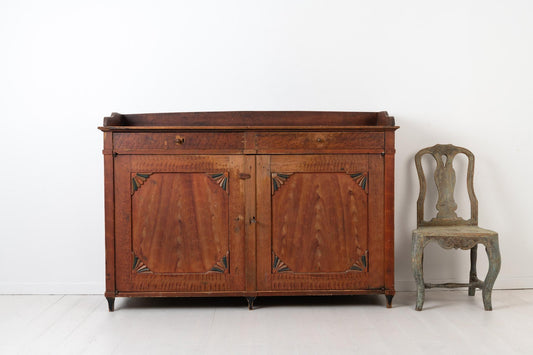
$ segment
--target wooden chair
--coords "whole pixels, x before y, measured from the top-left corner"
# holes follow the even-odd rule
[[[468,296],[474,296],[476,288],[481,289],[485,311],[492,310],[491,295],[493,286],[500,269],[501,261],[497,233],[478,227],[478,202],[473,187],[474,155],[467,149],[450,145],[438,145],[423,149],[416,154],[415,162],[420,184],[420,191],[417,203],[417,227],[412,234],[412,267],[417,287],[417,293],[416,310],[421,311],[424,303],[425,288],[442,287],[448,288],[463,287],[468,287]],[[426,245],[432,241],[436,241],[444,249],[459,248],[466,250],[470,249],[471,265],[469,283],[452,283],[438,284],[424,283],[423,274],[423,252]],[[458,217],[456,213],[457,205],[454,200],[454,192],[456,176],[453,166],[453,160],[457,154],[466,154],[468,159],[467,182],[467,188],[471,206],[471,216],[468,220]],[[437,164],[435,170],[434,177],[438,193],[437,210],[437,216],[429,221],[424,220],[424,203],[426,192],[426,181],[420,158],[426,154],[433,156]],[[488,256],[489,266],[485,281],[480,281],[477,276],[476,267],[478,243],[484,245]]]

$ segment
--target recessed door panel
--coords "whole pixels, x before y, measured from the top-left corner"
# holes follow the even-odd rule
[[[383,281],[383,269],[381,265],[383,245],[379,230],[374,227],[369,231],[369,219],[381,217],[376,212],[378,194],[382,189],[382,170],[370,163],[367,155],[311,155],[307,156],[258,156],[257,180],[258,184],[258,200],[270,199],[271,204],[258,204],[258,291],[320,290],[360,290]],[[373,258],[377,261],[374,265]]]
[[[364,182],[361,187],[355,179],[344,173],[333,173],[318,172],[314,173],[292,173],[272,196],[272,250],[274,255],[295,273],[347,272],[359,261],[365,258],[367,239],[367,195]]]
[[[132,173],[132,182],[137,189],[132,196],[132,236],[133,252],[138,259],[142,260],[146,268],[155,273],[162,274],[189,273],[202,273],[218,270],[217,263],[228,264],[229,254],[229,230],[228,226],[229,200],[227,185],[227,173],[156,173],[150,174]],[[222,266],[220,271],[225,271],[227,267]],[[220,184],[214,179],[220,177]]]
[[[244,162],[246,158],[242,156],[118,156],[116,160],[116,211],[117,287],[118,291],[216,292],[244,290],[244,184],[249,182],[238,178],[240,173],[247,173]]]

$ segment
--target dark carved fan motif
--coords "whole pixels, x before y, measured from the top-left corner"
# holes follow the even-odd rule
[[[152,174],[150,173],[136,173],[132,174],[132,189],[131,194],[133,195],[146,181]]]
[[[227,255],[223,256],[222,259],[217,262],[210,270],[211,271],[221,273],[226,273],[228,269],[229,253],[228,251]]]
[[[134,253],[133,256],[133,265],[132,269],[134,272],[141,273],[151,273],[151,270],[144,264],[142,260],[138,258]]]
[[[272,182],[272,187],[271,191],[273,196],[275,192],[281,188],[281,187],[292,174],[293,173],[273,173],[271,174]]]
[[[366,272],[368,267],[368,250],[367,250],[363,252],[361,252],[359,257],[350,268],[349,270],[357,271]]]
[[[216,173],[212,174],[208,174],[209,178],[211,179],[218,184],[221,188],[227,192],[228,185],[227,184],[228,178],[228,174],[226,173]]]
[[[349,174],[349,175],[363,190],[368,191],[366,190],[367,184],[367,173],[363,173],[359,172],[360,173]]]
[[[273,260],[272,269],[272,273],[279,273],[292,271],[274,252],[273,255]]]

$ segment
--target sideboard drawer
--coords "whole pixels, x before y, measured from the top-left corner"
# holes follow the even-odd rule
[[[244,146],[244,134],[237,132],[213,133],[215,132],[177,132],[175,133],[115,133],[113,137],[113,142],[114,150],[121,153],[133,152],[147,150],[165,153],[166,152],[174,154],[213,150],[219,153],[242,153]]]
[[[272,153],[292,151],[301,153],[310,152],[361,152],[368,150],[382,150],[384,147],[384,132],[311,132],[303,133],[281,132],[275,133],[267,132],[265,133],[258,133],[255,140],[258,153]]]

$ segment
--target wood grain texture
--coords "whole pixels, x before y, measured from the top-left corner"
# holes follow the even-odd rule
[[[347,173],[318,173],[295,173],[287,180],[282,189],[272,197],[272,247],[277,256],[287,264],[293,272],[303,273],[342,272],[349,270],[354,263],[359,250],[367,250],[367,195]]]
[[[206,155],[186,155],[180,156],[177,160],[175,156],[165,155],[135,155],[131,162],[131,167],[132,171],[148,171],[153,173],[162,172],[195,172],[210,173],[224,171],[228,171],[228,166],[232,166],[233,163],[238,156],[218,155],[214,156]],[[119,155],[119,157],[128,157],[128,155]]]
[[[321,154],[319,155],[275,155],[271,156],[271,168],[272,172],[284,172],[288,173],[293,172],[332,172],[330,173],[339,172],[345,173],[354,172],[368,171],[368,156],[359,154],[353,155],[347,155]]]
[[[257,218],[259,222],[256,227],[257,229],[257,252],[256,256],[257,280],[257,291],[266,291],[271,290],[272,240],[272,228],[271,199],[272,195],[271,186],[271,155],[256,155],[257,166],[256,171],[256,194],[257,198],[256,207]]]
[[[385,295],[395,295],[394,282],[394,230],[394,212],[395,210],[394,201],[395,164],[395,140],[394,131],[385,133],[384,175],[384,186],[382,195],[384,200],[383,216],[384,220],[384,247],[385,283]]]
[[[377,262],[383,261],[383,232],[369,245],[369,220],[382,227],[382,214],[369,216],[369,207],[382,208],[384,204],[376,202],[383,199],[383,165],[381,155],[376,155],[379,162],[374,171],[369,171],[369,158],[365,155],[276,155],[268,156],[258,155],[257,185],[258,197],[262,202],[257,205],[259,219],[258,228],[258,291],[288,291],[306,290],[315,292],[321,290],[367,289],[371,280],[383,287],[383,266],[373,265],[374,252]],[[278,178],[280,170],[287,177],[272,197],[272,178]],[[263,199],[270,199],[272,203],[264,203]],[[260,223],[266,219],[270,219],[270,223]],[[363,184],[362,177],[367,178]]]
[[[115,224],[114,177],[114,158],[111,153],[113,148],[113,133],[109,132],[104,132],[104,182],[105,204],[105,261],[106,269],[105,273],[106,285],[106,289],[105,293],[106,297],[114,297],[116,292],[115,277],[115,236],[114,232]]]
[[[151,176],[132,198],[132,233],[133,251],[153,273],[207,272],[229,251],[228,236],[229,197],[226,192],[206,174],[200,173],[156,173]]]
[[[394,266],[394,262],[389,261],[390,255],[387,254],[386,244],[390,236],[386,235],[385,227],[386,227],[384,210],[385,202],[384,196],[385,192],[384,159],[382,155],[368,155],[369,182],[368,217],[368,248],[371,259],[369,279],[369,283],[368,287],[374,289],[385,289],[386,268]]]
[[[389,127],[394,126],[394,118],[389,116],[386,112],[334,112],[300,111],[236,111],[232,112],[193,112],[171,113],[133,114],[125,114],[113,113],[111,117],[104,118],[104,127],[119,127],[123,126],[136,127],[142,126],[147,127],[154,127],[161,126],[165,127],[188,126],[226,127],[231,126],[253,127],[268,126],[342,126],[366,127],[370,126]]]
[[[247,239],[245,219],[247,205],[246,194],[247,184],[253,183],[252,179],[244,180],[238,177],[242,174],[251,174],[250,167],[250,162],[246,156],[231,156],[228,166],[229,198],[229,250],[231,254],[230,259],[230,275],[226,279],[226,290],[243,290],[246,288],[247,256],[248,255],[246,238]]]
[[[244,212],[243,180],[237,178],[244,169],[244,160],[242,156],[202,156],[197,159],[174,159],[170,156],[119,156],[115,158],[118,169],[115,178],[117,204],[120,206],[116,219],[117,286],[119,291],[139,291],[162,292],[166,291],[189,292],[222,292],[242,289],[244,284],[244,229],[242,223]],[[140,188],[131,196],[131,176],[139,171],[152,173]],[[132,269],[135,256],[151,271],[139,273]],[[217,171],[227,176],[226,189],[213,177]]]
[[[356,126],[352,125],[344,126],[319,125],[309,126],[295,126],[289,125],[267,126],[236,126],[232,125],[228,126],[157,126],[120,126],[98,127],[102,132],[127,133],[139,133],[144,132],[148,133],[177,132],[210,132],[214,131],[239,132],[250,130],[254,132],[293,132],[297,131],[302,132],[385,132],[394,131],[400,127],[392,126]],[[364,153],[365,149],[360,149],[358,153]],[[347,150],[354,150],[354,148],[347,148]],[[376,153],[374,150],[368,152]]]
[[[249,174],[251,178],[240,181],[242,181],[245,209],[243,221],[245,233],[245,258],[246,264],[244,265],[246,281],[246,290],[251,296],[257,290],[256,251],[256,233],[257,223],[251,223],[252,220],[256,219],[256,204],[255,185],[256,163],[256,156],[246,156],[244,163],[244,173]]]
[[[350,149],[361,151],[365,149],[383,149],[384,143],[384,136],[382,132],[359,132],[355,133],[349,132],[318,132],[306,133],[278,132],[274,133],[268,132],[256,134],[256,148],[259,154],[278,153],[286,154],[291,151],[304,152],[326,153],[331,152],[350,152]]]
[[[140,132],[133,135],[125,133],[115,133],[114,149],[125,154],[129,151],[155,150],[167,150],[177,154],[185,152],[195,152],[203,150],[214,150],[212,149],[227,151],[242,152],[244,148],[244,134],[235,132],[227,133],[222,135],[214,132],[191,132],[157,133],[157,134]]]
[[[272,282],[270,290],[275,291],[288,290],[286,291],[307,290],[355,290],[368,289],[368,273],[350,272],[345,272],[343,273],[304,274],[290,273],[283,273],[277,274],[272,278]]]
[[[213,113],[114,114],[103,121],[106,193],[106,296],[111,299],[117,296],[243,296],[251,298],[261,295],[371,294],[376,293],[394,294],[394,151],[394,119],[385,112],[217,112]]]

